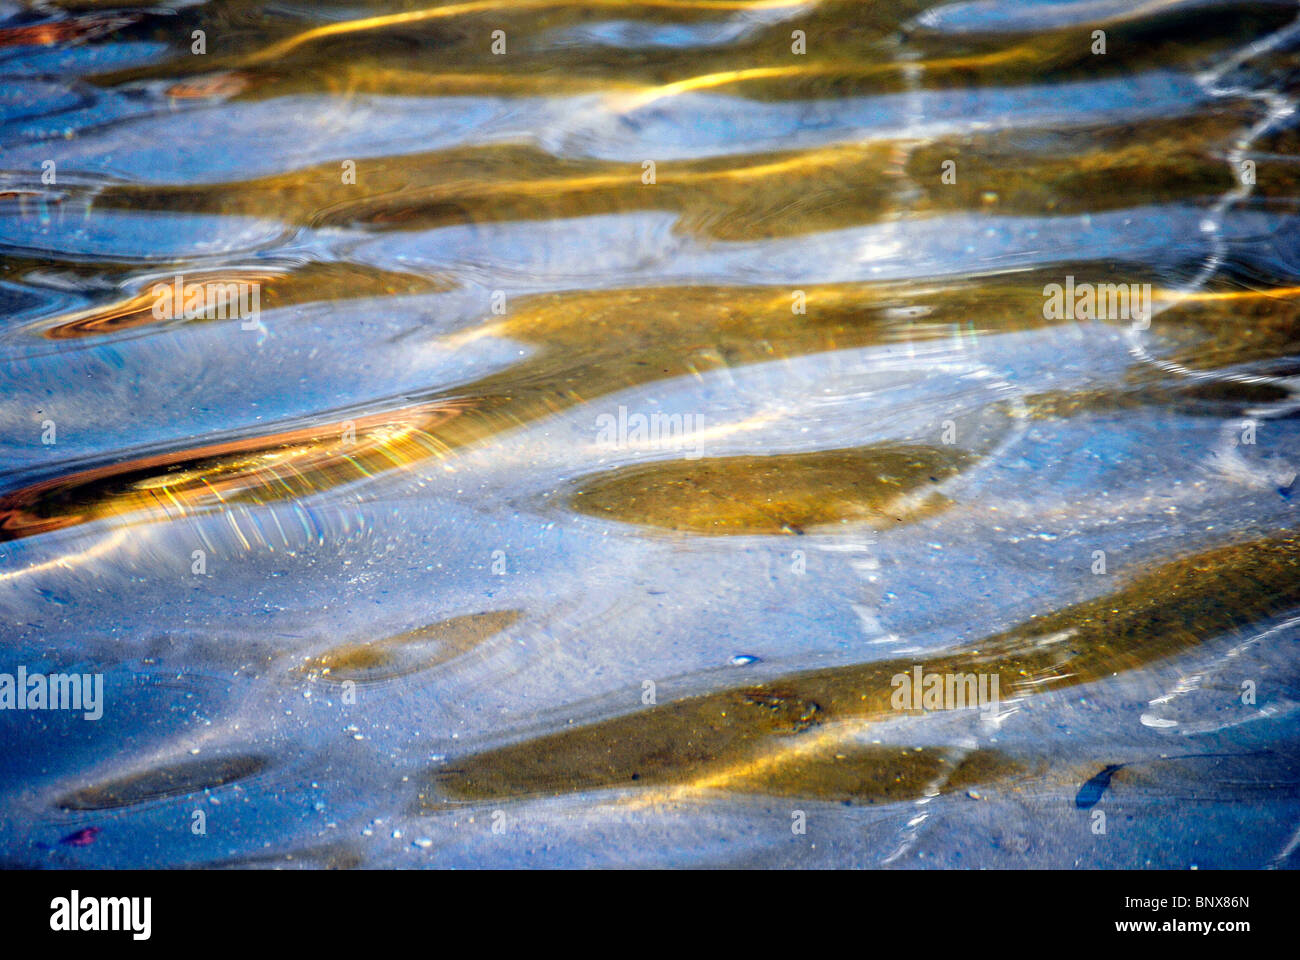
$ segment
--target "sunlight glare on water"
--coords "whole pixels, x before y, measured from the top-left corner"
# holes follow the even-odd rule
[[[471,0],[422,6],[391,0],[267,5],[231,0],[164,6],[0,1],[0,862],[13,867],[426,866],[1293,867],[1300,844],[1300,542],[1294,531],[1300,449],[1300,165],[1300,8],[1288,1]],[[28,696],[53,674],[82,678],[97,707],[57,710]]]

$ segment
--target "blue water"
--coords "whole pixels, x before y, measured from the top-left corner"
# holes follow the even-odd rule
[[[445,4],[420,9],[380,2],[268,7],[232,0],[171,8],[0,4],[0,862],[16,867],[367,866],[1295,867],[1300,846],[1300,680],[1295,471],[1300,468],[1298,9],[1286,2],[760,2]],[[993,721],[976,709],[876,710],[877,680],[846,704],[836,680],[881,664],[978,664],[985,647],[1008,669],[1028,652]],[[1152,316],[1046,319],[1043,286],[1078,281],[1151,284]],[[5,705],[3,680],[21,669],[102,678],[102,717]],[[257,316],[156,316],[153,290],[176,278],[257,287]],[[602,435],[619,414],[684,418],[690,436]],[[758,708],[682,729],[671,718],[734,695]],[[1244,571],[1228,593],[1197,578],[1195,559]],[[766,725],[808,688],[817,708],[773,733]],[[1049,637],[1032,631],[1058,613],[1074,625]],[[818,455],[866,450],[843,470]]]

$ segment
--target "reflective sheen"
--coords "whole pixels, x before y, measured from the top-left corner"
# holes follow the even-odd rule
[[[0,1],[0,863],[60,867],[1296,867],[1300,853],[1300,541],[1295,534],[1300,443],[1300,23],[1294,3],[1268,0],[496,0],[266,4],[226,0],[171,6]],[[102,677],[102,717],[18,695],[21,676]]]

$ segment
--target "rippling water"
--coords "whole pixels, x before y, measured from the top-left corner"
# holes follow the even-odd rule
[[[1300,846],[1300,541],[1293,533],[1300,432],[1298,9],[1294,2],[929,0],[475,0],[424,7],[398,3],[0,3],[0,707],[0,861],[49,866],[1295,866]],[[102,714],[18,707],[19,674],[102,675]],[[1001,693],[994,706],[896,700],[900,678],[975,676]]]

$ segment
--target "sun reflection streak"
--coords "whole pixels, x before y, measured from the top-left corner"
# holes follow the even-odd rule
[[[0,573],[0,583],[6,582],[56,569],[72,570],[87,563],[92,560],[113,552],[126,541],[128,534],[127,528],[117,528],[99,542],[82,550],[62,555],[46,561],[29,565],[23,569]]]
[[[142,513],[151,521],[182,516],[217,505],[258,504],[300,497],[446,454],[453,446],[436,435],[436,430],[469,407],[466,401],[446,400],[329,424],[210,445],[84,470],[32,484],[0,496],[0,540],[14,540],[108,517]]]
[[[437,20],[505,10],[514,13],[530,10],[560,9],[565,7],[623,9],[632,6],[644,8],[704,12],[716,11],[722,13],[804,8],[814,5],[818,0],[636,0],[635,4],[623,0],[473,0],[465,2],[400,13],[363,18],[313,28],[258,51],[243,60],[247,66],[276,60],[305,45],[321,39]]]

